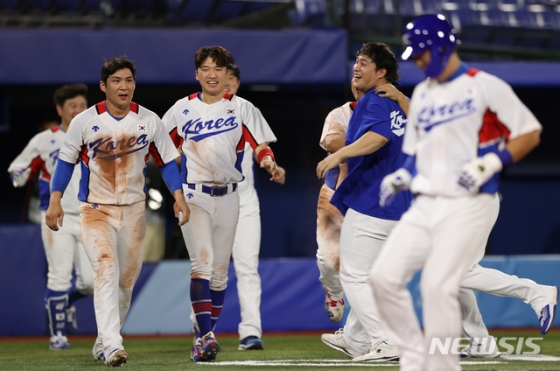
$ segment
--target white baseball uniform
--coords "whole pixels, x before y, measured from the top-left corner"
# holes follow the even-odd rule
[[[262,332],[260,308],[261,298],[261,282],[258,270],[259,257],[261,238],[261,224],[259,199],[254,184],[254,175],[253,171],[254,161],[254,152],[248,142],[245,146],[245,151],[241,166],[242,172],[245,179],[239,183],[238,191],[240,200],[239,217],[234,240],[232,252],[233,261],[237,279],[237,288],[241,313],[241,321],[238,327],[239,337],[243,339],[249,336],[254,336],[261,338]]]
[[[181,165],[183,185],[186,201],[191,210],[190,222],[181,227],[191,261],[191,278],[197,278],[209,281],[210,291],[224,291],[227,285],[227,274],[239,216],[240,202],[237,190],[238,183],[243,180],[241,165],[244,157],[246,142],[254,149],[261,143],[277,141],[261,113],[249,102],[242,98],[228,93],[219,101],[212,104],[205,104],[200,97],[202,93],[195,93],[176,102],[165,115],[163,120],[176,145],[182,148]],[[212,315],[216,321],[221,308],[211,308],[218,311]]]
[[[449,81],[442,83],[430,79],[419,84],[413,94],[408,117],[409,121],[402,150],[407,155],[416,156],[417,175],[412,179],[411,190],[418,197],[394,229],[371,272],[371,280],[376,283],[374,291],[380,314],[388,334],[401,351],[401,370],[406,371],[419,369],[440,370],[460,370],[458,358],[452,354],[446,355],[436,349],[435,354],[427,355],[433,338],[445,343],[446,338],[458,338],[461,334],[461,315],[457,297],[461,282],[473,264],[490,231],[492,224],[493,193],[498,190],[498,174],[481,187],[481,192],[474,196],[458,184],[463,164],[491,151],[496,151],[505,139],[511,139],[542,128],[537,120],[516,96],[509,85],[495,77],[462,65],[457,74]],[[420,330],[409,293],[406,286],[415,272],[423,268],[421,286],[424,316],[424,335]]]
[[[93,273],[81,241],[79,214],[78,187],[81,171],[79,167],[75,168],[65,196],[60,200],[66,214],[63,225],[57,233],[52,232],[45,222],[45,211],[48,207],[50,195],[50,182],[56,166],[60,148],[66,136],[66,132],[58,125],[34,136],[22,152],[10,165],[8,172],[18,174],[14,179],[14,186],[24,186],[32,173],[39,171],[39,186],[40,206],[42,219],[41,228],[42,239],[48,264],[47,289],[59,293],[67,292],[72,287],[72,271],[75,266],[77,278],[76,288],[82,295],[89,295],[93,293]],[[52,313],[47,302],[51,336],[56,336],[57,331],[65,335],[65,322],[63,317],[61,322],[56,320],[56,313]],[[61,297],[66,296],[62,301],[65,305],[69,304],[67,295],[51,295],[47,290],[46,298],[48,302],[51,296]],[[66,314],[66,307],[59,309],[59,319]]]
[[[59,154],[59,159],[69,163],[75,163],[80,160],[82,171],[79,194],[83,244],[93,269],[95,286],[94,300],[98,334],[96,349],[103,352],[107,360],[117,350],[123,349],[120,331],[129,309],[133,287],[141,270],[146,222],[145,213],[145,175],[146,163],[151,153],[159,167],[174,160],[178,154],[161,121],[156,114],[132,101],[129,113],[122,119],[111,116],[104,100],[74,118]]]
[[[344,218],[340,211],[333,205],[330,202],[336,188],[346,177],[348,170],[346,163],[342,163],[338,167],[329,171],[325,178],[325,184],[322,185],[319,195],[317,210],[317,232],[316,232],[318,248],[316,256],[320,274],[319,280],[320,280],[331,299],[337,301],[343,298],[343,291],[339,276],[339,250],[340,232]],[[350,118],[357,102],[348,102],[343,105],[332,110],[326,117],[323,128],[320,141],[320,146],[327,151],[325,141],[327,136],[331,134],[342,134],[345,138]]]

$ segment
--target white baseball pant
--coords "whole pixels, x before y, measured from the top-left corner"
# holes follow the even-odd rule
[[[65,214],[63,226],[56,232],[52,231],[46,224],[45,219],[46,211],[41,211],[41,233],[46,257],[48,265],[47,284],[48,289],[59,292],[64,292],[70,289],[71,285],[73,268],[75,268],[76,274],[76,287],[79,292],[85,295],[92,295],[94,285],[92,268],[83,246],[82,242],[80,222],[80,216],[73,214]]]
[[[372,344],[388,338],[382,329],[375,299],[371,289],[369,272],[384,246],[386,240],[398,221],[380,219],[363,214],[349,208],[345,216],[341,231],[340,244],[340,279],[345,294],[351,307],[350,313],[354,312],[356,320],[348,321],[344,329],[345,339],[349,341],[348,345],[357,350],[367,353]],[[364,337],[361,333],[363,329],[367,334],[367,341],[363,344]]]
[[[401,352],[400,363],[401,371],[423,370],[436,371],[447,371],[460,370],[458,356],[451,354],[442,354],[437,347],[432,354],[427,354],[433,339],[444,344],[447,338],[455,339],[461,336],[461,314],[458,299],[460,284],[490,232],[492,224],[492,195],[480,194],[475,196],[451,198],[420,195],[403,216],[388,240],[372,269],[370,276],[375,285],[373,290],[378,306],[379,313],[388,335]],[[422,334],[413,306],[411,295],[406,286],[416,272],[423,268],[420,285],[423,302],[424,334]]]
[[[125,320],[130,307],[132,291],[141,269],[146,225],[145,208],[144,201],[129,205],[104,205],[81,203],[80,209],[81,213],[82,236],[85,249],[93,269],[94,279],[94,303],[98,332],[98,341],[102,343],[104,354],[108,356],[117,349],[123,349],[120,331]]]
[[[237,288],[241,314],[241,320],[238,329],[240,339],[250,336],[262,337],[262,330],[260,309],[261,299],[261,280],[258,271],[259,257],[261,238],[261,229],[260,208],[258,196],[254,186],[240,182],[238,191],[240,202],[239,215],[232,252],[233,261],[237,280]]]
[[[465,336],[474,339],[484,339],[489,338],[492,342],[496,341],[489,335],[479,310],[473,290],[504,297],[519,298],[532,307],[538,317],[542,308],[553,300],[556,288],[552,286],[541,285],[529,279],[525,279],[506,274],[498,270],[480,266],[479,264],[485,253],[486,242],[480,246],[473,265],[466,275],[461,283],[459,298],[463,315],[463,332]],[[497,193],[492,200],[491,226],[493,227],[498,217],[500,208],[500,199]]]
[[[344,296],[339,274],[340,262],[339,251],[340,233],[344,219],[344,217],[337,208],[330,203],[334,191],[324,183],[319,194],[317,213],[317,230],[316,235],[318,247],[317,254],[317,263],[320,273],[319,281],[323,284],[325,289],[333,300],[339,300]]]
[[[186,201],[190,209],[190,221],[181,227],[183,236],[191,261],[191,278],[197,278],[209,280],[211,290],[221,291],[226,289],[227,285],[229,264],[231,257],[236,228],[239,216],[239,193],[235,191],[219,197],[214,197],[200,191],[191,189],[183,185]]]

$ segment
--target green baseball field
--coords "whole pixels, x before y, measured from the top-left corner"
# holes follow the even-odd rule
[[[352,363],[349,357],[324,345],[320,339],[320,333],[292,333],[288,334],[264,334],[265,351],[237,351],[238,338],[234,335],[216,334],[222,350],[215,362],[203,363],[195,363],[190,360],[190,346],[192,342],[192,336],[135,337],[131,336],[124,336],[124,344],[129,356],[129,361],[124,367],[131,370],[148,371],[169,371],[191,369],[214,371],[241,370],[302,370],[306,369],[321,370],[398,370],[398,362],[372,363]],[[103,363],[94,361],[91,353],[94,337],[70,337],[71,349],[63,351],[52,351],[48,349],[48,338],[0,338],[0,371],[54,371],[107,369]],[[482,359],[470,358],[461,360],[462,370],[560,370],[560,331],[553,329],[545,336],[540,335],[537,329],[526,330],[492,331],[492,335],[498,338],[498,344],[504,344],[499,349],[504,353],[499,359]]]

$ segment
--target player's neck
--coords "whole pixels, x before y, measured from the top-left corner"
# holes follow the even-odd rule
[[[204,92],[203,91],[201,95],[201,99],[204,103],[208,104],[212,104],[215,103],[219,101],[223,98],[224,94],[224,92],[222,92],[216,95],[212,95]]]
[[[439,82],[444,82],[448,80],[461,66],[461,61],[457,54],[453,53],[450,57],[448,62],[441,75],[435,79]]]
[[[68,131],[68,129],[70,122],[61,122],[61,124],[60,125],[63,131],[66,132]]]
[[[114,105],[110,100],[106,100],[106,105],[107,109],[112,116],[121,118],[126,116],[130,111],[130,103],[119,107],[119,106]]]

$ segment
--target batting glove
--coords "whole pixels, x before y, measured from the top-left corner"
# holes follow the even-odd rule
[[[10,173],[10,177],[11,179],[14,187],[23,187],[26,183],[31,173],[31,168],[26,168],[28,169],[25,169]]]
[[[380,200],[380,206],[385,207],[392,203],[397,193],[403,190],[409,189],[412,177],[409,171],[403,168],[401,168],[396,171],[384,177],[381,183],[379,196]]]
[[[485,183],[496,173],[502,170],[503,166],[501,159],[496,153],[489,153],[481,157],[476,158],[463,166],[461,174],[458,181],[459,185],[463,187],[473,194],[478,192],[480,187]]]

